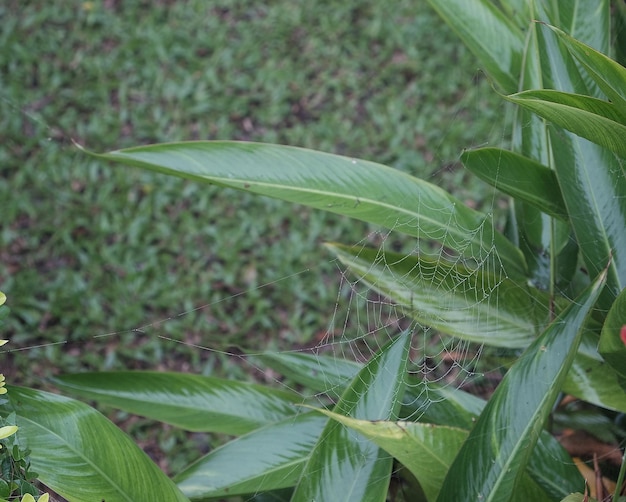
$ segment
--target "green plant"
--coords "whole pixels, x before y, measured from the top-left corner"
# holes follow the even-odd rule
[[[494,228],[491,215],[472,210],[437,187],[393,169],[370,162],[294,148],[250,143],[220,142],[175,143],[125,149],[97,157],[163,173],[274,197],[367,221],[413,237],[439,243],[440,251],[409,256],[379,249],[330,244],[326,246],[362,281],[391,298],[419,323],[464,340],[507,349],[517,357],[489,401],[408,376],[411,332],[400,333],[363,365],[346,360],[301,354],[266,354],[258,359],[296,382],[333,399],[325,407],[318,400],[304,401],[300,394],[230,381],[167,373],[101,373],[66,375],[55,380],[66,391],[191,430],[212,431],[240,436],[180,472],[174,479],[184,496],[177,492],[136,453],[137,471],[145,484],[133,493],[134,501],[160,495],[150,490],[151,479],[160,479],[177,499],[205,499],[270,492],[278,499],[305,500],[386,500],[394,458],[405,467],[400,473],[412,490],[410,500],[571,500],[570,492],[583,492],[584,481],[567,453],[544,427],[562,391],[601,409],[626,412],[626,343],[622,334],[626,321],[626,186],[620,130],[626,126],[626,70],[609,59],[610,2],[500,1],[432,0],[432,7],[454,28],[506,99],[517,104],[512,151],[486,148],[464,152],[461,158],[468,169],[514,198],[504,234]],[[26,436],[39,438],[32,455],[43,481],[56,489],[65,489],[70,500],[86,500],[97,495],[118,500],[129,487],[127,471],[117,465],[90,485],[70,484],[49,453],[63,451],[66,462],[79,458],[108,466],[134,445],[82,403],[46,393],[14,388],[9,394]],[[73,431],[80,431],[79,445],[71,436]]]
[[[29,450],[23,446],[18,439],[15,413],[10,413],[6,416],[0,415],[0,502],[5,502],[10,497],[16,496],[15,494],[26,496],[22,502],[27,501],[29,495],[33,501],[32,495],[37,495],[39,492],[33,483],[38,475],[30,470]],[[9,309],[6,305],[6,295],[0,291],[0,326],[4,323],[4,319],[9,315]],[[8,404],[6,384],[4,374],[0,374],[0,406]],[[47,502],[48,497],[45,493],[40,499],[41,502]],[[4,346],[8,341],[0,339],[0,346]]]

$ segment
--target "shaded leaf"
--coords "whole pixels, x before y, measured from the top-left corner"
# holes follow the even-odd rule
[[[571,395],[602,407],[626,413],[626,395],[619,373],[598,354],[598,338],[596,334],[585,332],[578,353],[563,385],[564,392]]]
[[[121,371],[117,372],[98,372],[63,375],[52,380],[58,387],[76,394],[126,411],[174,425],[190,431],[207,431],[238,435],[295,414],[298,409],[293,405],[302,401],[297,394],[241,382],[181,373],[145,371]]]
[[[32,389],[11,387],[8,394],[10,405],[4,406],[6,412],[15,410],[21,438],[26,439],[31,453],[31,466],[42,482],[71,502],[90,502],[103,500],[132,502],[156,500],[181,501],[188,500],[169,479],[128,436],[97,411],[83,403],[62,396]]]
[[[471,429],[483,409],[486,402],[482,399],[452,386],[409,377],[402,414],[403,419],[467,429]]]

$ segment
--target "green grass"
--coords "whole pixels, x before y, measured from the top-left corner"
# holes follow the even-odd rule
[[[2,131],[2,246],[0,277],[14,314],[8,332],[19,346],[70,340],[84,341],[101,334],[129,330],[209,303],[222,302],[144,331],[182,338],[223,349],[235,344],[256,349],[271,340],[279,346],[305,342],[326,327],[336,301],[337,269],[319,245],[323,240],[359,241],[368,234],[364,225],[272,201],[119,168],[111,169],[77,152],[70,139],[99,151],[144,143],[194,139],[240,139],[297,145],[380,161],[425,177],[453,165],[461,149],[490,139],[501,130],[501,106],[477,73],[471,58],[427,8],[408,1],[391,6],[364,1],[320,7],[307,3],[278,2],[270,7],[252,7],[250,2],[214,2],[209,10],[204,2],[157,2],[151,9],[130,3],[108,8],[99,1],[40,7],[39,2],[8,2],[2,8]],[[103,337],[101,354],[63,360],[66,349],[26,352],[26,358],[50,357],[52,366],[120,367],[135,359],[154,365],[169,352],[185,350],[149,336],[129,351],[119,346],[119,337]],[[434,179],[466,199],[473,191],[462,171]],[[268,287],[255,288],[289,275]]]
[[[0,6],[0,218],[0,289],[6,293],[13,313],[4,327],[12,348],[66,342],[4,355],[3,370],[10,382],[42,385],[38,378],[62,371],[132,368],[175,369],[242,378],[254,377],[222,355],[163,340],[159,335],[224,351],[279,350],[313,345],[328,328],[337,302],[340,276],[336,265],[320,245],[324,241],[359,242],[373,230],[362,224],[267,199],[102,164],[77,151],[72,140],[98,152],[153,142],[204,139],[236,139],[298,145],[382,162],[430,180],[479,206],[489,193],[457,167],[457,158],[464,147],[501,140],[504,108],[476,67],[472,57],[422,1],[293,2],[280,0],[264,5],[251,1],[53,2],[6,0]],[[340,300],[336,319],[345,320],[347,305]]]

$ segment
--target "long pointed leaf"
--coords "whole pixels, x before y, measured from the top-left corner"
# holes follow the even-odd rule
[[[329,422],[318,441],[294,494],[293,502],[302,502],[335,500],[340,493],[341,500],[382,502],[386,499],[392,464],[392,458],[377,446],[334,422]],[[403,393],[411,334],[406,332],[395,339],[377,353],[354,379],[335,407],[334,412],[358,418],[386,420],[397,416]]]
[[[514,364],[496,390],[451,467],[438,500],[448,502],[481,500],[486,501],[509,500],[515,491],[516,485],[526,465],[578,349],[585,319],[597,299],[606,279],[606,271],[569,307],[548,328],[524,353],[522,357]]]
[[[438,187],[394,169],[371,162],[322,153],[300,148],[264,144],[233,142],[188,142],[139,147],[98,155],[97,157],[172,175],[252,192],[352,217],[414,236],[436,241],[470,259],[477,261],[493,259],[502,265],[510,276],[524,276],[525,267],[522,254],[506,238],[494,230],[491,220],[485,215],[470,209]],[[498,249],[498,257],[491,255],[494,248]]]
[[[274,370],[313,391],[328,394],[338,399],[353,378],[362,368],[361,364],[337,357],[332,357],[315,354],[296,352],[267,352],[255,357],[263,365],[268,366]]]
[[[311,412],[294,416],[256,430],[216,449],[187,467],[174,478],[182,492],[191,499],[203,499],[252,494],[286,487],[295,486],[307,461],[327,422],[326,418]]]
[[[422,324],[465,340],[496,346],[515,348],[526,347],[536,336],[549,317],[548,299],[526,284],[520,283],[485,272],[468,270],[460,264],[448,264],[441,260],[433,260],[413,255],[409,256],[367,248],[353,248],[337,244],[327,244],[328,248],[362,281],[390,298],[404,308],[407,314]]]
[[[90,399],[140,415],[174,425],[190,431],[207,431],[238,435],[295,414],[298,410],[293,404],[302,401],[298,395],[257,385],[190,374],[146,371],[122,371],[118,372],[99,372],[64,375],[54,379],[55,384],[62,389]]]
[[[516,198],[532,204],[545,213],[565,221],[569,220],[567,210],[561,194],[556,176],[551,169],[531,159],[509,151],[495,148],[483,148],[464,152],[461,157],[464,164],[470,171],[485,181],[503,192]]]
[[[622,113],[626,114],[626,68],[604,54],[553,26],[546,26],[550,29],[555,32],[573,56],[582,64],[593,79],[610,100],[620,109]],[[608,34],[610,30],[601,30],[604,34]]]
[[[626,249],[626,179],[621,163],[613,153],[573,134],[551,128],[550,133],[554,154],[559,160],[555,167],[561,188],[580,250],[588,272],[592,277],[600,273],[603,264],[613,257],[608,272],[607,287],[602,293],[600,305],[608,309],[619,292],[626,287],[626,254],[620,251]]]
[[[131,439],[101,414],[84,403],[58,395],[32,389],[11,387],[8,394],[10,405],[5,405],[5,411],[13,407],[16,413],[20,436],[26,439],[31,452],[32,470],[37,472],[41,481],[71,502],[115,501],[128,502],[163,500],[175,502],[188,500],[175,485],[134,443]]]
[[[607,277],[607,286],[601,295],[600,306],[608,309],[616,296],[626,284],[626,259],[612,250],[626,249],[626,180],[621,160],[613,153],[598,145],[558,127],[550,126],[547,131],[550,142],[551,167],[555,170],[570,217],[570,221],[589,275],[593,278],[600,273],[613,254]],[[538,43],[537,52],[542,62],[543,87],[551,87],[564,92],[587,95],[595,95],[582,75],[576,62],[552,30],[545,28],[536,30]],[[608,9],[608,4],[604,1],[597,4],[597,9]],[[595,19],[600,23],[593,29],[599,29],[603,16],[591,18],[592,23]],[[584,19],[577,22],[584,23]]]
[[[590,97],[551,90],[532,90],[505,97],[510,101],[526,108],[557,125],[604,147],[626,158],[626,147],[623,140],[626,135],[626,117],[613,105],[605,101]]]

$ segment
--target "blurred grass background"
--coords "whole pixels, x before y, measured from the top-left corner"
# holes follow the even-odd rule
[[[323,241],[360,242],[373,230],[364,224],[267,199],[105,164],[81,154],[72,141],[98,152],[154,142],[207,139],[234,139],[295,145],[378,161],[428,179],[473,205],[490,204],[490,192],[460,169],[457,160],[462,149],[487,142],[501,146],[505,120],[503,106],[480,73],[472,57],[422,1],[286,1],[254,2],[247,0],[76,1],[58,2],[4,0],[0,5],[0,285],[13,312],[3,329],[12,349],[65,342],[3,355],[3,371],[12,382],[41,385],[40,378],[62,371],[133,368],[170,369],[249,379],[243,367],[226,363],[223,355],[163,340],[158,335],[219,350],[277,350],[314,345],[330,327],[333,312],[343,323],[347,306],[338,301],[340,271],[320,245]]]

